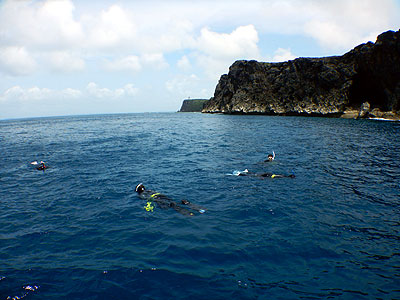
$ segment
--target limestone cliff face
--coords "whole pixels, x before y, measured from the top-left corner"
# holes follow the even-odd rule
[[[291,61],[279,63],[268,63],[253,61],[237,61],[230,67],[228,75],[222,75],[216,88],[214,96],[204,105],[203,112],[212,113],[248,113],[263,114],[340,116],[347,111],[359,109],[362,104],[368,102],[372,111],[400,111],[400,31],[395,32],[389,31],[380,35],[375,43],[368,43],[359,46],[342,56],[319,58],[299,58]]]

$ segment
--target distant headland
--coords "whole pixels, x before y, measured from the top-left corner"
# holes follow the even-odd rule
[[[204,103],[209,100],[207,99],[184,99],[182,105],[178,112],[201,112],[203,109]]]
[[[319,58],[302,58],[280,63],[271,63],[252,61],[237,61],[229,68],[229,73],[221,76],[213,97],[208,101],[204,103],[203,113],[248,114],[323,116],[332,117],[357,118],[379,118],[400,120],[400,30],[396,32],[388,31],[379,35],[375,43],[370,42],[358,46],[342,56]]]

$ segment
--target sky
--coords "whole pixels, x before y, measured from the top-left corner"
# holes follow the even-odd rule
[[[377,35],[388,30],[400,30],[400,0],[212,0],[145,0],[39,0],[35,1],[17,0],[0,0],[0,119],[68,115],[155,112],[171,112],[179,110],[183,100],[189,98],[209,98],[213,96],[216,86],[221,75],[228,73],[230,65],[241,59],[271,62],[280,62],[302,57],[318,57],[344,54],[360,44],[370,41],[375,42]]]

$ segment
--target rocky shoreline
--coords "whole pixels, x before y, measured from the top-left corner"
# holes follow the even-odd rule
[[[378,36],[377,41],[360,45],[342,56],[319,58],[298,58],[291,61],[279,63],[269,63],[253,61],[237,61],[229,68],[229,73],[221,76],[213,97],[204,104],[203,113],[248,114],[323,116],[328,117],[357,118],[372,118],[394,120],[400,120],[400,32],[388,31]]]

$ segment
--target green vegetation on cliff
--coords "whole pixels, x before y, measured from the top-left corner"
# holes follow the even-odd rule
[[[183,101],[181,108],[179,111],[180,112],[201,112],[203,108],[205,102],[209,100],[207,99],[187,99]]]

